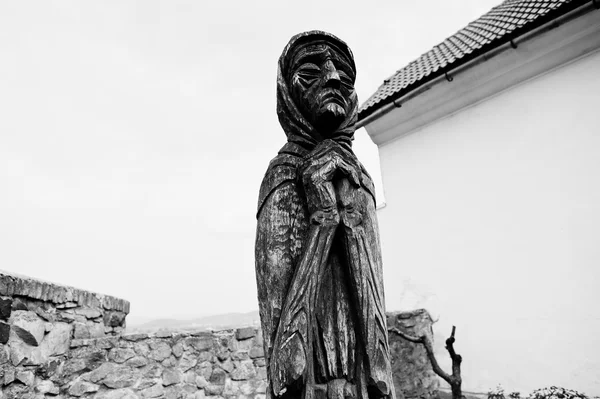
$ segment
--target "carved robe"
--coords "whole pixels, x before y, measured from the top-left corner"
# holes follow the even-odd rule
[[[392,381],[384,304],[381,251],[375,209],[375,198],[372,180],[352,152],[351,147],[358,104],[353,104],[353,111],[330,139],[339,144],[346,156],[360,166],[360,187],[354,187],[345,195],[352,204],[346,209],[340,207],[340,222],[336,225],[321,224],[310,216],[301,176],[303,163],[318,143],[312,128],[291,100],[285,77],[287,55],[299,40],[306,40],[306,34],[292,38],[279,60],[277,96],[278,101],[277,114],[289,140],[270,163],[260,189],[257,217],[258,221],[255,252],[259,304],[269,382],[267,397],[276,396],[314,398],[323,396],[315,391],[324,386],[329,398],[355,397],[363,399],[395,396]],[[338,46],[352,55],[344,43],[335,38]],[[340,176],[335,183],[339,188],[345,184]]]

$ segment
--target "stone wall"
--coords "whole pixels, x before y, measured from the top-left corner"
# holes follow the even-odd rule
[[[440,380],[433,371],[425,350],[422,344],[412,343],[391,332],[389,338],[394,385],[397,393],[397,398],[401,398],[401,393],[407,398],[432,398],[437,396]],[[395,327],[413,336],[428,335],[433,342],[432,320],[428,312],[424,308],[412,311],[404,312],[388,312],[387,316],[388,330]]]
[[[201,332],[193,334],[134,334],[96,339],[72,340],[71,350],[62,370],[54,377],[67,397],[86,397],[98,399],[137,398],[197,399],[212,395],[216,398],[263,398],[266,387],[266,370],[261,337],[254,327],[216,332]]]
[[[69,354],[72,339],[117,336],[123,332],[125,327],[125,318],[129,311],[129,302],[120,299],[12,274],[0,272],[0,380],[2,388],[2,398],[26,398],[28,393],[37,391],[42,398],[45,393],[57,395],[60,388],[47,378],[59,365],[63,364]]]
[[[264,399],[266,387],[266,371],[261,332],[252,327],[214,332],[139,334],[122,334],[130,304],[123,300],[17,276],[0,273],[0,329],[2,341],[0,345],[0,399],[40,399],[48,397],[64,398],[123,399],[155,398],[184,399],[215,398]],[[395,380],[398,397],[430,397],[437,387],[437,379],[432,373],[424,353],[417,345],[399,339],[393,333],[390,337],[393,366],[396,373]],[[431,330],[431,320],[425,311],[388,314],[388,323],[412,333]]]

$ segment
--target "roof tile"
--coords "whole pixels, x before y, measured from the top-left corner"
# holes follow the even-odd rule
[[[496,45],[511,39],[511,34],[519,29],[523,33],[537,26],[536,20],[542,23],[542,17],[554,9],[558,16],[567,12],[574,7],[585,2],[584,0],[506,0],[485,14],[416,59],[397,71],[382,84],[379,88],[361,107],[359,111],[359,119],[366,117],[378,108],[420,85],[430,78],[443,73],[445,67],[453,67],[492,48]]]

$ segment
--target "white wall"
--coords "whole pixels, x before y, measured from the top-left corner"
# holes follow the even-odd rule
[[[441,320],[435,325],[436,333],[447,337],[453,324],[457,326],[457,351],[463,355],[464,390],[486,391],[500,383],[508,390],[518,390],[524,394],[543,386],[558,385],[600,396],[600,52],[596,53],[514,88],[381,147],[380,156],[387,206],[379,211],[388,310],[426,307]]]

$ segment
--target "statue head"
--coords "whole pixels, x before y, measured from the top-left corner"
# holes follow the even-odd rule
[[[312,31],[293,36],[280,58],[278,82],[278,111],[282,125],[286,128],[281,112],[286,114],[284,119],[287,124],[290,118],[303,130],[300,135],[308,135],[315,142],[330,138],[351,141],[353,133],[352,126],[355,122],[358,102],[354,86],[356,71],[351,51],[345,43],[333,35],[319,31]],[[286,131],[289,139],[291,133]]]
[[[292,54],[287,79],[294,102],[304,116],[324,137],[330,136],[343,122],[350,111],[351,96],[355,96],[354,86],[355,76],[355,71],[347,55],[340,51],[334,43],[320,40],[306,43],[297,47]]]

